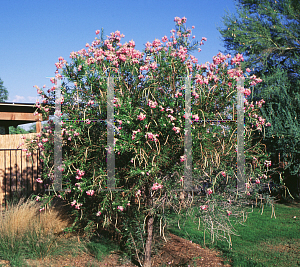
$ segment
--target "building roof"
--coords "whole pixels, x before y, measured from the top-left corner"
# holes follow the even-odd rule
[[[42,121],[42,114],[40,113],[36,116],[33,115],[37,108],[35,103],[22,103],[4,102],[0,102],[0,125],[16,126],[20,124],[24,124],[38,121]]]

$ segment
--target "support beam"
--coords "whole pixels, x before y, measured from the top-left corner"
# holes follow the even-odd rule
[[[0,112],[0,120],[11,121],[16,121],[14,120],[23,121],[40,121],[41,119],[42,114],[40,114],[36,116],[33,115],[33,113],[29,113],[15,112]]]

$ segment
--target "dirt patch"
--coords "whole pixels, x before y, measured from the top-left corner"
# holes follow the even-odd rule
[[[205,267],[214,266],[224,266],[228,267],[231,265],[224,265],[223,259],[219,257],[219,253],[213,250],[203,248],[199,245],[187,240],[172,234],[169,234],[169,239],[167,243],[161,248],[158,254],[153,257],[153,267],[158,267],[165,263],[168,266],[198,266],[207,266]]]
[[[230,267],[230,265],[225,265],[223,259],[219,257],[219,253],[215,251],[206,248],[202,248],[200,245],[196,244],[172,234],[168,234],[166,243],[159,249],[157,254],[152,257],[152,267],[173,266],[186,266],[190,265],[190,267],[197,266],[197,267],[201,266],[210,267],[221,266]],[[116,251],[104,258],[103,262],[99,262],[91,255],[84,252],[77,256],[71,255],[51,257],[40,260],[26,260],[28,265],[34,267],[72,267],[96,266],[105,267],[135,267],[138,266],[122,258],[122,254],[120,251]]]
[[[90,267],[94,266],[105,267],[111,266],[109,267],[119,267],[123,266],[132,267],[137,267],[131,263],[125,263],[121,264],[119,260],[120,257],[118,253],[113,253],[105,258],[102,262],[97,261],[93,256],[85,253],[82,253],[82,254],[75,256],[70,255],[54,257],[47,258],[40,260],[26,260],[27,264],[32,267],[84,267],[88,266]]]

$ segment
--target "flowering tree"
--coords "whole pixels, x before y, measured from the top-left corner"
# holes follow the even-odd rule
[[[53,114],[54,93],[57,79],[62,79],[62,127],[62,146],[63,164],[60,168],[63,178],[63,191],[50,194],[49,199],[56,195],[68,201],[73,208],[76,219],[74,224],[89,230],[102,223],[102,227],[111,227],[121,234],[122,240],[135,255],[142,266],[151,266],[151,248],[153,237],[159,230],[161,235],[167,222],[167,213],[171,208],[179,213],[192,205],[195,195],[182,191],[184,183],[184,163],[187,157],[184,153],[185,128],[185,93],[189,85],[192,89],[192,137],[193,177],[194,189],[206,196],[199,207],[199,218],[218,209],[225,223],[237,207],[233,205],[236,183],[234,175],[236,156],[236,127],[232,121],[225,125],[219,122],[228,119],[230,114],[236,117],[236,80],[246,74],[238,68],[243,57],[238,54],[230,60],[230,56],[219,54],[213,58],[213,63],[199,64],[197,59],[189,52],[202,45],[206,38],[202,38],[200,43],[188,41],[193,31],[185,26],[186,18],[175,17],[176,29],[171,31],[170,39],[166,36],[147,43],[144,52],[136,51],[134,40],[122,45],[121,40],[124,36],[117,30],[105,39],[98,37],[84,49],[70,54],[71,63],[60,57],[57,66],[56,77],[51,79],[53,86],[46,92],[37,87],[38,92],[43,98],[43,103],[37,105],[46,115]],[[256,104],[245,102],[246,148],[246,161],[250,162],[255,157],[258,168],[254,169],[250,178],[260,179],[264,173],[263,165],[267,157],[258,144],[251,148],[251,138],[253,131],[261,131],[266,124],[265,120],[258,115],[256,108],[263,104],[263,100]],[[39,140],[35,146],[31,141],[31,149],[39,148],[43,150],[44,173],[39,179],[46,187],[53,184],[54,164],[53,145],[55,124],[50,120],[39,136]],[[113,148],[107,146],[107,107],[108,77],[114,81],[114,114],[116,130]],[[116,190],[107,190],[107,153],[115,152],[115,171]],[[250,87],[260,82],[259,78],[253,76],[245,81],[244,93],[247,97],[251,93]],[[218,207],[214,204],[213,196],[226,205]],[[229,227],[224,226],[221,231],[230,231]]]

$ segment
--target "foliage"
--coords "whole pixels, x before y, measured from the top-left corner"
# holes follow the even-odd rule
[[[300,98],[299,89],[300,83],[299,79],[300,75],[300,46],[299,39],[300,31],[299,25],[300,19],[299,14],[300,6],[299,1],[286,0],[272,1],[263,0],[259,1],[249,0],[239,0],[237,6],[237,16],[231,14],[226,15],[223,20],[224,26],[220,31],[224,41],[227,51],[233,53],[243,53],[246,59],[243,66],[251,69],[251,73],[262,78],[263,82],[257,85],[250,99],[254,102],[262,98],[266,100],[267,104],[261,108],[262,115],[271,123],[271,127],[267,129],[263,138],[263,142],[267,147],[267,151],[271,153],[272,162],[276,164],[277,171],[285,174],[285,180],[280,180],[282,184],[289,183],[289,187],[295,194],[297,191],[297,178],[295,175],[299,173],[300,167],[300,135],[300,117],[299,110]],[[280,157],[280,162],[286,162],[281,166],[277,165]],[[292,180],[288,180],[288,175],[291,175]]]
[[[0,77],[0,102],[6,102],[4,101],[8,99],[8,92],[6,88],[4,87],[2,79]]]
[[[242,57],[238,55],[231,59],[232,69],[228,63],[230,56],[219,54],[213,58],[213,63],[204,65],[197,64],[198,60],[188,53],[197,43],[191,44],[189,37],[192,31],[185,26],[186,19],[175,17],[176,29],[171,31],[171,37],[163,36],[162,41],[155,39],[152,43],[148,42],[143,53],[136,50],[134,40],[121,45],[120,41],[123,35],[116,31],[105,40],[98,38],[86,49],[71,53],[71,63],[59,57],[56,77],[51,79],[53,86],[46,95],[37,85],[37,90],[44,98],[43,103],[36,106],[46,115],[53,114],[54,93],[58,79],[64,79],[61,87],[62,99],[55,100],[62,103],[62,113],[57,115],[63,119],[62,132],[62,144],[63,166],[59,166],[63,179],[63,191],[51,193],[48,202],[56,194],[67,201],[74,208],[75,222],[73,226],[91,233],[96,226],[109,227],[120,234],[123,243],[140,263],[142,257],[147,258],[148,246],[152,241],[151,222],[154,218],[154,235],[163,234],[162,224],[166,225],[168,217],[167,213],[171,209],[179,213],[201,203],[208,206],[205,210],[212,209],[207,203],[219,203],[218,213],[223,218],[232,214],[228,207],[220,204],[232,199],[237,199],[236,190],[235,166],[236,158],[236,128],[233,122],[228,122],[226,127],[219,122],[215,123],[207,120],[223,121],[232,114],[236,119],[236,88],[237,79],[246,75],[239,67]],[[259,142],[252,148],[250,142],[254,131],[260,131],[269,124],[260,116],[258,108],[265,102],[262,100],[255,104],[246,102],[245,120],[246,128],[246,167],[255,157],[257,166],[247,178],[247,195],[251,195],[250,191],[251,187],[258,187],[261,181],[267,181],[269,170],[266,163],[267,157]],[[41,148],[44,152],[42,159],[45,169],[42,176],[38,181],[53,189],[54,165],[53,145],[55,129],[54,122],[49,120],[48,125],[44,127],[38,143],[30,142],[31,149]],[[192,127],[191,125],[193,168],[193,181],[197,194],[184,192],[184,165],[187,160],[184,149],[185,127],[191,118],[186,118],[185,95],[188,86],[191,86]],[[108,90],[108,78],[114,78],[114,107],[115,129],[114,148],[107,145],[107,131],[105,123],[107,116]],[[107,180],[107,161],[113,148],[115,152],[115,172],[116,190],[109,190]],[[255,76],[251,76],[245,83],[246,89],[242,92],[247,96],[252,92],[249,88],[262,81]],[[222,231],[231,231],[225,227]],[[199,45],[203,44],[204,36]],[[248,166],[247,173],[251,172]]]
[[[29,133],[29,132],[22,128],[18,126],[17,127],[11,126],[9,128],[9,134],[25,134]]]

